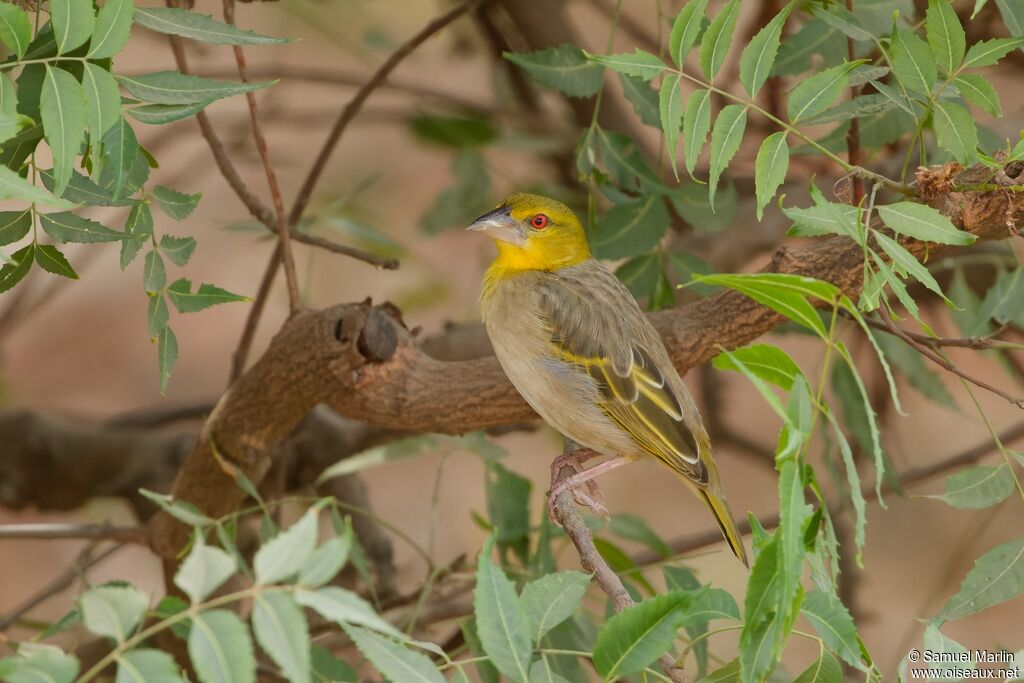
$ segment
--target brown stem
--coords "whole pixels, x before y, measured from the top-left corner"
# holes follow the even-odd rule
[[[860,132],[859,121],[858,117],[852,117],[847,134],[848,162],[851,166],[857,167],[861,164],[860,143]],[[853,190],[852,205],[858,205],[864,196],[864,188],[863,179],[857,175],[852,176]],[[856,59],[855,44],[852,38],[847,37],[847,43],[848,57],[851,62]],[[846,0],[846,10],[853,12],[853,0]],[[851,87],[851,98],[856,97],[858,93],[858,87]]]
[[[994,348],[1020,350],[1020,345],[995,338],[1001,331],[994,334],[983,337],[955,338],[941,337],[933,337],[899,328],[899,332],[914,341],[931,348],[951,347],[981,350]],[[871,327],[891,334],[895,334],[889,325],[873,318],[865,318],[865,322]]]
[[[147,532],[144,527],[103,524],[91,524],[42,523],[38,524],[0,525],[0,540],[31,539],[51,540],[58,539],[85,539],[118,541],[124,543],[143,544],[147,543]]]

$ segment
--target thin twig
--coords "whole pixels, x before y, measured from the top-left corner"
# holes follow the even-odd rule
[[[144,544],[148,543],[148,533],[145,527],[101,524],[38,523],[40,524],[31,524],[0,525],[0,540],[11,540],[34,539],[40,540],[77,539],[112,540],[123,543]]]
[[[855,167],[860,166],[860,129],[858,117],[853,116],[847,134],[848,163]],[[852,179],[853,189],[852,205],[858,206],[864,195],[864,183],[861,177],[854,175]],[[848,60],[853,63],[856,59],[856,52],[854,40],[848,36],[847,41]],[[846,8],[849,12],[853,13],[853,0],[846,0]],[[851,90],[851,99],[857,96],[859,88],[855,85]]]
[[[275,171],[269,157],[268,147],[259,118],[255,94],[247,91],[246,98],[250,114],[253,137],[266,175],[275,211],[278,236],[280,257],[284,267],[289,301],[289,309],[292,314],[296,313],[301,305],[296,269],[290,243],[290,234],[286,220],[284,205]],[[239,77],[244,84],[249,82],[246,60],[242,47],[236,45],[233,49]],[[223,7],[225,22],[231,25],[235,24],[234,7],[234,0],[224,0]]]
[[[931,348],[949,347],[968,348],[978,350],[992,349],[1023,350],[1024,345],[995,338],[995,334],[982,337],[955,338],[939,337],[932,337],[900,328],[901,335],[908,337],[914,341]],[[895,334],[888,325],[881,321],[871,318],[865,318],[865,322],[871,327],[891,334]]]
[[[95,548],[94,544],[85,548],[73,564],[60,575],[9,612],[0,618],[0,632],[4,631],[16,623],[27,613],[50,598],[69,588],[75,580],[81,576],[90,568],[98,564],[126,546],[122,543],[114,545],[98,555],[93,555]]]
[[[360,249],[345,245],[339,244],[323,238],[303,232],[299,232],[293,228],[290,232],[292,240],[308,245],[321,248],[327,251],[347,256],[385,270],[395,270],[399,268],[399,262],[396,258],[377,255]]]

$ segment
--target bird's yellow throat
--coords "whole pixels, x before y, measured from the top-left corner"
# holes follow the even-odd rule
[[[522,246],[496,241],[498,255],[489,267],[485,275],[482,296],[486,300],[495,283],[506,277],[528,271],[555,271],[576,265],[590,259],[591,255],[585,241],[581,244],[572,235],[561,241],[556,235],[546,235],[544,240],[530,240]]]

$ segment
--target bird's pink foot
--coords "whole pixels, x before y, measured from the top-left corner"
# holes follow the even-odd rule
[[[615,468],[629,460],[619,457],[612,458],[590,468],[584,469],[583,463],[602,454],[592,450],[583,448],[561,455],[552,463],[551,472],[552,478],[547,503],[549,518],[554,523],[558,523],[554,511],[556,499],[563,492],[570,491],[576,503],[607,519],[610,515],[604,503],[604,496],[594,479],[597,475]],[[559,480],[560,471],[565,467],[570,467],[574,474]]]

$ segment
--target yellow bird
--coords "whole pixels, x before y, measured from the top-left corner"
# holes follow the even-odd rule
[[[662,341],[624,285],[613,274],[592,257],[582,225],[571,209],[559,202],[539,195],[517,194],[467,227],[495,239],[499,254],[486,273],[481,300],[484,323],[500,364],[516,389],[545,421],[584,449],[560,458],[560,464],[572,464],[577,473],[555,484],[549,494],[549,512],[557,494],[571,488],[578,502],[599,508],[593,477],[641,457],[655,457],[683,479],[709,507],[733,552],[746,565],[746,551],[721,489],[709,438],[695,404],[672,364]],[[613,457],[583,470],[583,461],[599,453]]]

